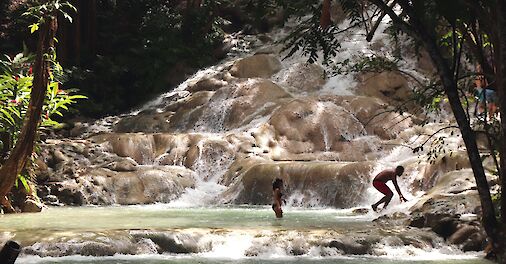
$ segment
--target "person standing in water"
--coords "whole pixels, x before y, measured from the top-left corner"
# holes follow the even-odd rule
[[[401,202],[407,201],[402,194],[398,185],[397,180],[397,176],[401,176],[404,171],[404,166],[396,166],[395,170],[391,169],[384,170],[374,177],[373,182],[373,186],[380,192],[385,195],[385,196],[376,203],[372,205],[372,210],[377,211],[378,206],[384,202],[383,210],[387,207],[393,196],[393,192],[390,189],[385,183],[391,180],[392,181],[399,196]]]
[[[283,216],[283,212],[281,207],[282,203],[282,196],[283,180],[279,178],[276,178],[273,183],[272,185],[273,191],[273,203],[272,208],[274,211],[277,218],[282,218]]]

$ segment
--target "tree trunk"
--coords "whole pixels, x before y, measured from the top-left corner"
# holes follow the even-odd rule
[[[505,193],[506,183],[506,175],[505,175],[506,165],[506,96],[506,19],[504,15],[506,11],[506,4],[502,1],[498,1],[498,5],[495,14],[497,30],[496,43],[494,43],[494,51],[496,67],[496,90],[499,100],[499,107],[501,119],[501,139],[499,148],[501,173],[500,177],[501,189],[501,199],[500,203],[501,207],[501,227],[498,235],[503,238],[502,244],[494,244],[493,247],[495,253],[498,258],[499,263],[506,263],[506,197]]]
[[[330,16],[331,1],[329,0],[324,0],[322,6],[322,10],[320,18],[320,25],[322,29],[324,29],[328,28],[331,24],[331,14]]]
[[[95,0],[88,0],[88,4],[89,10],[86,24],[87,26],[87,42],[88,40],[87,54],[94,56],[96,56],[95,55],[97,51],[96,46],[97,48],[97,1]]]
[[[4,159],[6,159],[8,155],[8,153],[11,147],[11,134],[8,132],[0,132],[0,139],[2,142],[2,148],[0,151],[0,164],[3,164]]]
[[[482,224],[493,247],[495,254],[499,257],[504,254],[503,242],[504,238],[499,224],[497,220],[490,193],[490,188],[487,181],[476,140],[476,136],[470,125],[470,123],[462,106],[458,92],[457,82],[453,74],[441,53],[438,47],[437,41],[427,32],[429,32],[417,18],[415,14],[411,13],[410,20],[423,43],[429,53],[432,60],[436,66],[446,94],[462,135],[475,179],[480,199],[482,210]],[[504,164],[504,159],[501,159],[501,165]],[[503,263],[499,258],[500,263]]]
[[[72,41],[74,50],[73,55],[74,55],[73,62],[75,65],[80,65],[81,61],[81,40],[82,42],[81,33],[81,13],[80,11],[84,5],[82,1],[78,1],[76,7],[78,11],[73,18],[73,23],[72,21],[71,26],[75,35]]]
[[[504,238],[495,215],[495,211],[490,194],[490,189],[485,174],[480,155],[476,142],[476,136],[474,132],[470,127],[470,123],[462,106],[458,92],[457,83],[451,70],[441,52],[437,41],[434,36],[429,33],[431,29],[426,28],[422,21],[418,20],[419,15],[414,10],[413,6],[406,0],[398,0],[404,12],[408,14],[410,24],[400,19],[394,11],[381,0],[369,0],[389,15],[394,22],[409,35],[420,40],[424,45],[436,67],[452,110],[457,122],[464,141],[475,179],[482,209],[482,223],[495,252],[500,259],[504,252],[504,247],[502,246]],[[501,164],[506,160],[502,159]],[[504,261],[503,258],[498,261]]]
[[[34,73],[34,79],[27,112],[24,121],[19,138],[9,157],[0,169],[0,197],[5,197],[10,191],[16,181],[17,177],[24,167],[28,158],[32,153],[34,144],[36,137],[38,125],[41,119],[41,113],[48,84],[49,72],[49,67],[48,62],[44,57],[54,45],[54,39],[57,27],[57,21],[56,16],[53,16],[45,21],[47,22],[42,24],[39,30],[39,38],[35,63],[33,67]]]

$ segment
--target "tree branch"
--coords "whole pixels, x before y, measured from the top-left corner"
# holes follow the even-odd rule
[[[370,31],[367,34],[366,39],[369,43],[371,41],[377,29],[384,17],[387,13],[383,11],[380,14],[380,15],[376,21],[376,23],[372,26]],[[394,0],[391,4],[388,5],[389,9],[393,8],[396,5],[397,1],[398,0]]]

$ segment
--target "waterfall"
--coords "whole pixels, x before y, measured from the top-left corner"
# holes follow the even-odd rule
[[[186,192],[178,199],[170,203],[170,206],[179,207],[191,207],[211,205],[217,203],[218,195],[228,188],[221,184],[220,181],[234,160],[233,153],[227,152],[226,149],[219,149],[213,148],[213,140],[221,143],[226,142],[219,135],[213,134],[207,134],[207,139],[199,142],[198,147],[199,152],[197,160],[193,166],[193,168],[197,176],[195,186],[195,188],[187,188]],[[228,141],[226,147],[233,147],[228,145]]]

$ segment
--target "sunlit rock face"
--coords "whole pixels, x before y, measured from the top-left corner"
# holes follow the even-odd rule
[[[161,110],[145,110],[136,115],[123,118],[114,126],[114,132],[144,132],[148,133],[167,132],[172,132],[187,129],[189,123],[195,122],[197,117],[194,112],[200,107],[207,103],[214,93],[211,91],[199,91],[179,99],[172,102],[168,102],[166,106]]]
[[[364,134],[364,130],[362,124],[351,114],[343,108],[330,103],[324,103],[308,98],[306,99],[296,99],[284,105],[273,114],[269,121],[275,132],[275,138],[283,148],[292,153],[298,153],[324,151],[336,151],[342,149],[342,143]]]
[[[420,135],[431,134],[442,126],[417,127],[419,121],[418,108],[409,106],[408,112],[398,113],[395,108],[411,96],[410,81],[401,75],[393,72],[358,74],[356,87],[350,86],[348,96],[325,84],[328,79],[322,66],[296,61],[292,63],[281,63],[277,54],[281,47],[270,43],[252,55],[225,63],[209,74],[198,75],[140,110],[120,117],[110,118],[108,130],[85,131],[82,135],[98,134],[85,139],[47,147],[39,162],[38,173],[42,182],[51,182],[43,191],[45,201],[68,204],[130,204],[174,201],[183,194],[199,189],[203,183],[212,183],[221,202],[263,204],[271,203],[271,182],[276,177],[283,177],[287,186],[286,192],[291,204],[306,206],[324,205],[343,208],[360,205],[370,185],[371,170],[397,146],[407,144]],[[422,170],[411,185],[414,191],[428,191],[437,187],[436,182],[447,173],[468,167],[463,153],[441,158],[434,164],[418,164],[416,158],[404,163],[408,171]],[[385,162],[391,165],[398,161],[394,158]]]
[[[161,201],[168,202],[180,196],[187,187],[194,188],[195,177],[202,181],[213,180],[229,189],[222,195],[223,199],[239,203],[270,203],[270,184],[275,174],[273,160],[286,161],[287,171],[287,176],[293,189],[293,203],[300,205],[323,205],[346,207],[358,205],[369,183],[367,179],[372,164],[364,161],[377,159],[381,153],[381,139],[396,139],[400,132],[413,125],[411,117],[388,112],[389,105],[379,98],[360,96],[340,96],[334,95],[293,97],[281,86],[267,79],[256,78],[236,79],[217,74],[212,80],[194,82],[194,93],[168,97],[161,108],[142,111],[136,115],[121,118],[113,127],[116,133],[104,133],[91,137],[83,152],[93,152],[93,148],[99,147],[100,151],[92,155],[77,155],[70,150],[55,148],[50,158],[60,164],[71,164],[71,171],[65,174],[45,192],[49,200],[60,197],[60,202],[67,204],[142,204]],[[299,69],[316,78],[309,78],[301,87],[321,83],[322,73],[318,68],[296,65]],[[329,161],[359,162],[344,167],[360,167],[354,172],[345,174],[341,165]],[[263,188],[257,196],[251,194],[251,184],[258,186],[256,180],[261,180]],[[350,190],[342,190],[339,186],[353,187],[356,196],[342,196]],[[194,173],[174,173],[171,166],[179,166]],[[292,90],[300,82],[292,82]],[[133,134],[127,131],[142,131]],[[165,195],[154,195],[158,191]],[[171,171],[163,170],[166,165]],[[127,186],[131,186],[130,191],[126,192]],[[173,133],[152,133],[160,131]],[[322,163],[312,161],[328,161]],[[85,168],[92,165],[93,169]],[[263,170],[268,172],[256,173]]]
[[[269,78],[274,74],[281,70],[281,63],[277,57],[273,55],[263,54],[258,54],[236,61],[232,67],[229,72],[234,76],[240,78],[252,78],[256,77]]]
[[[162,166],[149,167],[142,166],[131,172],[120,172],[103,169],[92,170],[82,176],[77,184],[82,187],[82,192],[86,203],[95,204],[148,204],[158,202],[168,202],[175,199],[181,195],[185,189],[194,186],[194,173],[190,170],[177,166]]]
[[[457,171],[450,171],[439,176],[434,185],[420,201],[415,205],[413,209],[425,210],[426,209],[444,212],[449,214],[454,213],[459,214],[470,213],[477,209],[472,206],[478,198],[475,185],[476,186],[472,172],[469,168]],[[432,204],[429,200],[438,205],[433,208],[427,205]]]
[[[239,80],[229,85],[223,87],[217,90],[209,102],[198,110],[199,116],[197,120],[191,128],[197,131],[220,132],[230,129],[238,128],[247,124],[254,119],[268,115],[278,104],[284,98],[289,98],[290,96],[284,89],[270,81],[262,79],[249,79],[245,80]]]
[[[273,79],[285,87],[289,91],[294,94],[301,93],[309,93],[319,91],[323,86],[326,82],[326,75],[324,69],[320,66],[316,64],[302,63],[296,63],[292,65],[276,74]]]
[[[187,89],[188,92],[195,93],[201,91],[215,91],[224,86],[228,84],[227,81],[223,80],[223,76],[215,76],[213,77],[205,78],[189,85]]]
[[[360,76],[360,83],[358,87],[356,87],[357,94],[379,98],[387,102],[395,105],[401,103],[405,102],[411,96],[412,92],[410,88],[407,79],[399,73],[386,71],[379,73],[367,73]]]
[[[470,164],[469,159],[465,151],[458,151],[452,152],[442,155],[430,163],[426,165],[423,171],[423,178],[418,182],[413,183],[419,186],[419,188],[424,191],[430,190],[431,188],[435,187],[439,180],[439,178],[449,172],[463,170],[471,167]],[[474,180],[474,176],[472,179],[467,178],[468,182]]]
[[[168,202],[180,196],[186,188],[194,186],[195,172],[182,166],[163,166],[153,165],[154,160],[160,150],[153,146],[162,140],[158,137],[135,134],[124,134],[120,135],[108,134],[112,142],[101,141],[100,144],[82,140],[77,143],[69,141],[58,141],[45,145],[44,151],[40,153],[39,162],[47,165],[36,168],[36,173],[41,176],[38,180],[46,185],[39,188],[39,196],[49,204],[57,204],[61,203],[72,205],[97,204],[142,204],[160,202]],[[176,145],[172,145],[174,149],[178,149]],[[152,164],[141,166],[138,164]]]
[[[236,175],[231,181],[232,185],[229,192],[225,194],[225,199],[229,199],[234,203],[241,204],[245,203],[260,204],[268,204],[272,202],[272,183],[275,178],[283,179],[286,193],[290,193],[292,198],[288,203],[299,206],[317,206],[321,205],[334,206],[338,208],[346,208],[358,205],[363,200],[369,179],[369,172],[372,167],[372,163],[368,162],[345,164],[347,163],[309,162],[277,162],[244,160],[242,170],[236,171]],[[244,171],[238,176],[238,171]]]

